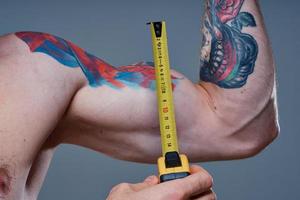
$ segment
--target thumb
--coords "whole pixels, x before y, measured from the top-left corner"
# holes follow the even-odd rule
[[[154,175],[147,177],[142,183],[132,184],[131,186],[134,191],[139,191],[152,186],[158,184],[159,182],[158,178],[155,176]]]

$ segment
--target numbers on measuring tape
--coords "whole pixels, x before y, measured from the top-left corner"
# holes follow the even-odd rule
[[[161,48],[161,45],[160,38],[157,38],[157,39],[159,42],[157,44],[158,47]],[[161,55],[160,54],[160,56],[161,56]]]
[[[168,107],[164,107],[163,109],[163,113],[167,113],[169,111]]]
[[[162,139],[163,153],[165,153],[168,151],[178,151],[177,137],[176,132],[176,126],[173,107],[172,92],[172,83],[169,66],[169,62],[167,44],[167,40],[165,28],[165,25],[162,26],[161,33],[157,34],[155,27],[159,25],[153,23],[152,32],[152,38],[154,54],[155,67],[157,95],[158,95],[158,104],[160,123],[160,127]]]

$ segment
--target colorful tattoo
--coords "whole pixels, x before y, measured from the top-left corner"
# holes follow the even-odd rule
[[[76,67],[80,67],[88,80],[90,86],[95,87],[103,85],[108,85],[114,88],[121,88],[127,86],[149,88],[153,90],[155,89],[155,71],[152,63],[148,62],[141,62],[131,65],[116,67],[113,66],[85,51],[74,44],[61,38],[46,33],[30,32],[18,32],[14,34],[27,44],[32,52],[39,52],[44,53],[52,57],[62,64],[66,66],[74,68]],[[172,83],[174,89],[178,79],[179,78],[172,76],[172,77]]]
[[[253,72],[258,52],[258,46],[256,41],[250,34],[242,33],[243,27],[256,27],[254,16],[247,12],[240,12],[244,0],[207,0],[207,10],[204,23],[203,32],[203,45],[201,53],[201,65],[200,76],[201,80],[214,83],[223,88],[239,88],[246,84],[248,76]]]

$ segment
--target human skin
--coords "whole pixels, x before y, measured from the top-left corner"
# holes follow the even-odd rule
[[[146,63],[127,66],[114,67],[84,51],[74,44],[48,34],[40,34],[29,32],[4,35],[0,39],[0,143],[0,196],[4,199],[36,199],[56,147],[64,143],[73,144],[89,148],[119,159],[138,162],[155,163],[161,152],[156,96],[153,86],[154,76],[153,67]],[[224,1],[212,0],[207,2],[207,7],[204,19],[205,25],[203,30],[205,37],[201,54],[201,82],[194,84],[178,72],[173,71],[174,98],[177,126],[181,152],[187,154],[191,161],[201,161],[239,159],[255,155],[268,145],[278,134],[274,64],[271,49],[257,1],[251,0],[230,0]]]
[[[160,200],[187,200],[185,199],[194,200],[216,200],[216,194],[211,190],[212,184],[212,177],[203,168],[194,165],[190,167],[191,171],[191,175],[185,178],[158,184],[160,182],[156,176],[149,176],[141,183],[136,184],[122,183],[114,187],[111,191],[106,200],[153,200],[151,199]]]

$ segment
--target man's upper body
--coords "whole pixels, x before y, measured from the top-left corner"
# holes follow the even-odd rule
[[[156,101],[154,68],[150,63],[142,62],[126,66],[115,67],[85,51],[71,42],[46,33],[20,32],[0,37],[0,199],[36,199],[56,146],[63,143],[75,144],[89,148],[119,159],[141,162],[154,163],[161,153],[159,127]],[[200,161],[236,159],[252,156],[259,152],[275,138],[278,132],[274,65],[270,46],[257,2],[253,0],[208,0],[204,17],[203,44],[201,55],[201,82],[194,84],[178,72],[172,71],[173,89],[177,126],[181,152],[187,154],[191,161]]]

